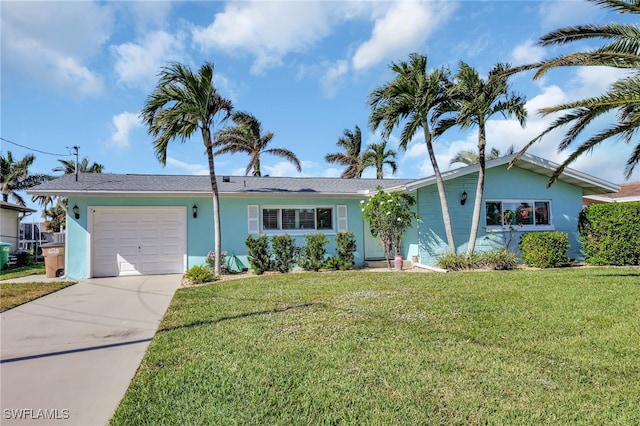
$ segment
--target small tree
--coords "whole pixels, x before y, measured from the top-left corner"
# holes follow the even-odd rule
[[[287,273],[291,271],[295,265],[296,261],[296,254],[297,252],[295,242],[291,236],[287,234],[282,235],[276,235],[272,236],[271,241],[273,252],[273,267],[278,271],[282,273]]]
[[[302,249],[299,260],[299,264],[304,270],[311,271],[317,271],[322,268],[325,262],[326,248],[325,246],[329,243],[329,239],[322,233],[311,234],[305,235],[305,245]]]
[[[245,243],[248,248],[248,255],[247,257],[251,267],[256,275],[261,275],[265,272],[270,270],[272,265],[271,258],[271,254],[269,251],[269,238],[265,235],[260,235],[255,238],[253,236],[249,235],[245,241]]]
[[[380,241],[383,247],[389,268],[391,267],[391,256],[392,250],[395,255],[400,254],[402,240],[404,236],[404,232],[406,228],[410,227],[413,219],[417,219],[417,214],[411,210],[411,206],[415,205],[415,199],[411,196],[407,194],[397,192],[387,193],[379,186],[376,194],[368,199],[360,201],[362,208],[363,218],[369,222],[372,236]]]

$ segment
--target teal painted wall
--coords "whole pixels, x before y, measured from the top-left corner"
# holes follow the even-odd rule
[[[511,235],[510,248],[519,253],[518,244],[522,232],[516,232],[512,235],[507,232],[487,232],[485,225],[484,200],[499,199],[527,199],[551,201],[551,222],[555,229],[567,233],[570,241],[569,257],[575,259],[583,259],[577,228],[578,215],[582,207],[582,188],[559,181],[547,189],[548,177],[515,167],[508,170],[506,165],[487,170],[480,228],[476,241],[476,251],[483,251],[503,247]],[[426,265],[435,266],[438,257],[448,252],[448,250],[437,189],[435,184],[418,190],[418,209],[421,220],[418,226],[418,238],[420,262]],[[467,247],[477,183],[477,173],[450,180],[445,183],[455,242],[458,253],[464,253]],[[463,207],[460,203],[460,197],[463,191],[467,191],[467,202]]]
[[[69,197],[69,206],[77,205],[80,210],[80,218],[76,220],[71,213],[67,219],[67,241],[66,272],[68,277],[76,279],[88,278],[90,274],[90,242],[88,226],[88,207],[113,206],[183,206],[187,208],[187,268],[196,265],[204,264],[208,252],[214,250],[213,213],[212,201],[210,197],[145,197],[117,196],[93,197]],[[355,233],[357,248],[355,255],[357,265],[361,266],[364,261],[364,228],[359,204],[360,198],[351,199],[327,197],[262,197],[253,198],[243,197],[221,197],[221,211],[222,249],[229,254],[234,253],[239,256],[243,263],[247,266],[245,241],[248,235],[248,205],[289,206],[334,206],[334,221],[336,213],[335,205],[347,205],[348,230]],[[335,255],[335,235],[328,235],[330,242],[327,248],[328,255]],[[299,246],[304,245],[304,235],[293,236]],[[198,218],[193,218],[191,208],[195,203],[198,207]]]

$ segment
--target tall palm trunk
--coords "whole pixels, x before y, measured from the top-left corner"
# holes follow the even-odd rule
[[[479,171],[471,227],[467,250],[467,255],[471,255],[474,253],[476,240],[479,226],[485,180],[485,167],[486,161],[485,154],[486,140],[484,119],[478,122],[479,139],[478,140],[478,157]]]
[[[456,249],[451,224],[451,220],[449,212],[447,199],[444,184],[435,155],[432,143],[432,136],[430,131],[428,122],[425,120],[422,125],[425,137],[425,142],[427,146],[429,156],[434,172],[440,200],[443,220],[450,253],[456,253]]]
[[[215,275],[220,276],[222,271],[221,264],[221,227],[219,205],[220,207],[217,181],[215,171],[214,159],[211,135],[209,129],[205,127],[202,130],[203,139],[205,143],[207,153],[210,176],[210,181],[212,190],[212,194],[214,225],[214,245],[215,255],[214,259],[215,269]]]

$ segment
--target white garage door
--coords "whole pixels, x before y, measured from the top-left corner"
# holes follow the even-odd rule
[[[93,277],[129,275],[141,275],[183,273],[185,269],[186,255],[186,209],[182,207],[155,207],[151,208],[93,208],[92,255]]]

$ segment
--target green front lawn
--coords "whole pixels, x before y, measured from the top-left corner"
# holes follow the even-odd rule
[[[69,281],[53,281],[51,282],[39,282],[17,283],[0,283],[0,312],[2,312],[62,289],[76,283]]]
[[[39,262],[31,265],[18,268],[0,270],[0,281],[5,280],[18,278],[26,276],[35,275],[44,275],[46,271],[45,272],[45,267],[43,262]]]
[[[178,290],[167,313],[127,393],[111,422],[116,425],[243,424],[359,424],[554,424],[640,424],[640,268],[575,268],[562,270],[471,273],[299,273],[249,278]]]

